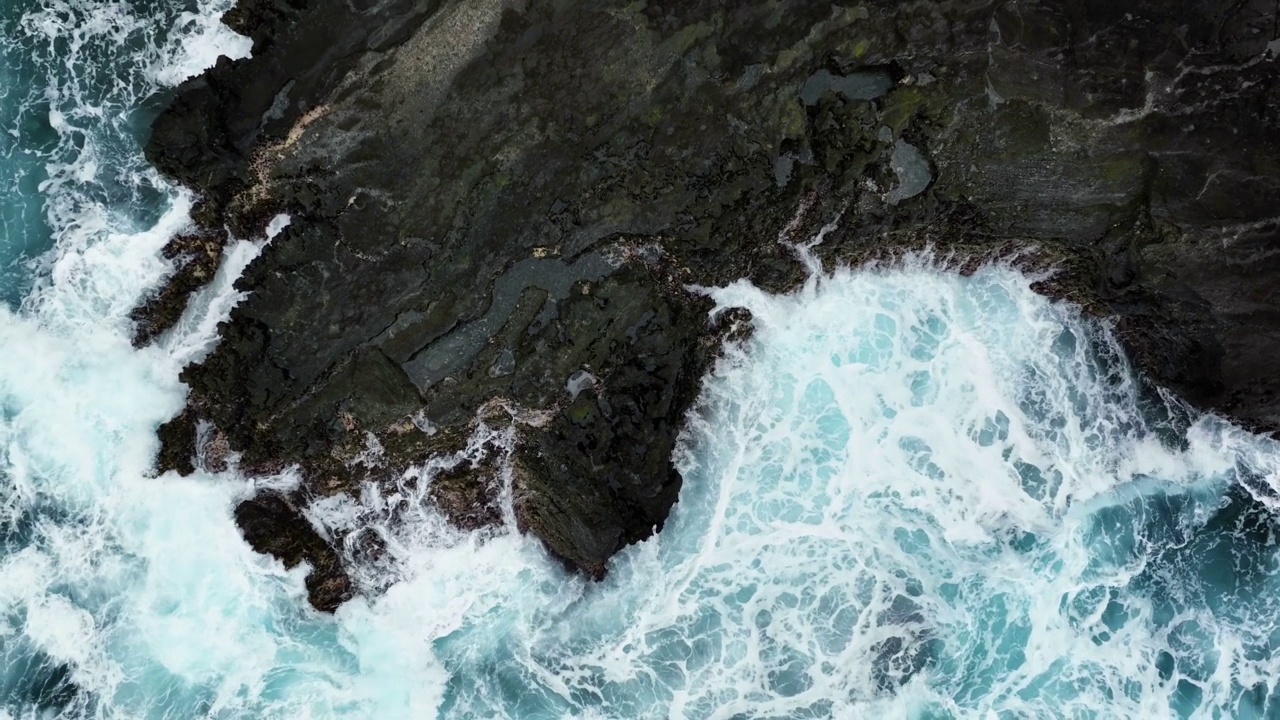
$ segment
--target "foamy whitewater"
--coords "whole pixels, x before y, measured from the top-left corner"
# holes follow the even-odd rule
[[[181,366],[206,354],[238,294],[230,285],[262,243],[236,240],[215,283],[197,298],[180,327],[146,350],[131,349],[127,313],[169,270],[158,249],[189,221],[190,198],[158,177],[140,157],[147,124],[170,87],[225,54],[245,56],[249,43],[216,24],[228,2],[34,0],[0,7],[0,219],[0,718],[1280,718],[1280,579],[1271,504],[1280,448],[1212,417],[1199,417],[1138,383],[1105,330],[1030,292],[1031,279],[998,264],[963,279],[919,256],[893,268],[815,274],[805,289],[775,298],[744,284],[709,291],[720,307],[750,308],[757,332],[716,368],[683,437],[677,460],[687,484],[663,533],[618,555],[603,584],[566,576],[535,543],[507,527],[472,536],[452,530],[423,500],[434,472],[514,441],[510,428],[479,428],[469,451],[415,468],[392,490],[316,503],[308,514],[321,531],[346,534],[356,582],[369,593],[328,617],[308,609],[299,569],[251,552],[236,532],[230,510],[256,487],[235,473],[149,477],[157,426],[182,407]],[[381,533],[389,551],[375,563],[360,558],[360,534]],[[256,483],[290,486],[289,474]]]

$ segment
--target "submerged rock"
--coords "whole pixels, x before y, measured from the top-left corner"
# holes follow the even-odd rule
[[[1199,404],[1271,428],[1280,420],[1280,388],[1270,371],[1280,327],[1274,308],[1280,118],[1271,3],[1245,2],[1223,11],[1155,0],[1108,7],[1027,0],[976,2],[583,2],[269,0],[239,3],[227,20],[255,39],[252,59],[228,62],[185,84],[155,125],[147,156],[168,174],[204,193],[199,223],[252,237],[279,211],[294,221],[250,266],[237,286],[248,291],[209,358],[182,373],[192,392],[188,421],[162,430],[163,466],[183,469],[195,417],[214,423],[249,470],[302,465],[301,498],[356,490],[435,453],[460,448],[476,419],[517,423],[521,437],[511,460],[515,519],[570,565],[598,578],[614,551],[659,529],[680,491],[669,457],[702,378],[728,329],[708,326],[709,302],[687,288],[747,279],[776,292],[796,286],[805,273],[789,246],[839,218],[817,250],[826,262],[856,262],[931,243],[970,261],[1021,250],[1062,271],[1042,288],[1117,319],[1118,332],[1148,376]],[[478,469],[448,479],[434,496],[463,527],[494,522],[489,472]],[[253,512],[254,546],[279,554],[300,530],[287,512]],[[324,603],[349,593],[337,560],[308,561],[337,588]],[[355,462],[372,435],[387,458],[377,469]],[[566,379],[585,369],[593,379],[566,393]]]

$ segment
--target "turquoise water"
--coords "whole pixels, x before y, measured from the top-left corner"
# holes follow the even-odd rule
[[[43,201],[38,187],[49,178],[42,159],[51,155],[58,144],[58,136],[48,121],[48,111],[42,87],[37,78],[39,72],[29,50],[11,39],[5,45],[0,60],[0,125],[6,132],[0,135],[0,181],[7,190],[0,201],[0,285],[3,301],[15,306],[29,286],[32,260],[51,248],[52,237],[43,215]],[[10,4],[0,9],[0,29],[5,37],[14,38],[25,14],[18,4]]]
[[[209,24],[205,12],[195,1],[185,5],[161,0],[134,2],[39,2],[6,0],[0,7],[0,182],[5,189],[0,199],[0,298],[13,307],[31,290],[32,284],[48,275],[55,230],[62,245],[108,229],[136,231],[154,226],[166,204],[167,187],[146,164],[138,151],[166,87],[215,58],[212,46],[182,49],[176,42],[179,37],[195,36]]]
[[[141,352],[130,347],[127,312],[167,271],[158,249],[188,221],[191,199],[147,169],[138,149],[146,123],[167,89],[224,53],[243,55],[248,45],[213,22],[226,3],[35,1],[3,9],[4,177],[0,325],[0,718],[1116,718],[1280,718],[1280,578],[1272,510],[1280,448],[1212,417],[1200,417],[1139,386],[1105,329],[1030,292],[1031,278],[997,264],[965,279],[941,270],[926,256],[879,270],[822,272],[793,295],[772,297],[746,284],[708,290],[720,307],[749,307],[757,332],[709,377],[675,459],[687,483],[663,533],[620,554],[603,584],[568,576],[511,523],[481,535],[454,531],[424,500],[432,478],[443,466],[519,442],[511,428],[479,427],[467,453],[435,459],[385,487],[311,506],[309,517],[325,533],[380,533],[389,552],[373,562],[344,545],[364,597],[325,617],[306,607],[303,575],[247,549],[230,518],[235,503],[265,485],[290,486],[291,474],[249,481],[234,471],[148,478],[157,427],[183,405],[178,369],[207,352],[238,294],[231,284],[262,241],[233,241],[226,266],[174,331]]]

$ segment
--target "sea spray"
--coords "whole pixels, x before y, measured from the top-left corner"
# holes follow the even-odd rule
[[[157,101],[175,84],[211,65],[219,55],[245,57],[251,43],[217,22],[228,1],[184,4],[179,2],[133,3],[117,0],[46,0],[34,3],[7,3],[0,11],[0,137],[0,175],[8,189],[0,201],[3,234],[0,238],[0,297],[14,307],[25,295],[31,301],[31,287],[57,281],[74,284],[81,275],[80,257],[96,246],[101,253],[116,245],[101,242],[106,234],[122,233],[166,240],[163,233],[147,233],[169,209],[174,191],[143,158],[141,148]],[[113,277],[132,294],[144,291],[155,282],[142,284],[127,274]],[[155,259],[130,268],[131,273],[164,271]]]
[[[556,620],[516,631],[530,640],[510,661],[545,700],[521,717],[548,717],[591,709],[607,717],[960,717],[1007,713],[1014,717],[1207,717],[1226,708],[1241,717],[1271,715],[1277,664],[1267,646],[1275,621],[1258,622],[1275,593],[1264,572],[1276,563],[1268,516],[1237,481],[1275,475],[1275,447],[1209,416],[1181,428],[1169,427],[1170,411],[1154,412],[1109,335],[1069,308],[1033,294],[1030,279],[999,265],[964,279],[917,261],[902,268],[838,272],[791,296],[771,297],[743,283],[714,292],[718,303],[751,309],[758,332],[710,379],[683,443],[679,463],[687,485],[662,535],[621,555],[610,578]],[[1257,585],[1217,587],[1187,562],[1172,563],[1162,541],[1230,545]],[[460,715],[502,712],[489,691],[506,673],[466,664],[454,670]],[[1172,597],[1203,597],[1245,593],[1229,612],[1163,605]],[[1233,512],[1254,529],[1252,537],[1220,519]],[[1178,446],[1159,438],[1181,432]]]
[[[344,628],[373,636],[401,626],[405,634],[377,653],[413,657],[432,687],[430,702],[442,717],[773,718],[834,717],[1273,717],[1277,676],[1273,517],[1250,487],[1266,487],[1280,460],[1276,446],[1212,416],[1201,416],[1139,381],[1105,327],[1031,291],[1034,278],[997,263],[964,278],[920,255],[890,267],[820,273],[796,293],[772,297],[744,282],[710,292],[720,306],[749,308],[757,331],[742,347],[731,347],[705,386],[675,459],[687,482],[663,533],[618,555],[605,582],[587,585],[552,570],[537,548],[509,527],[478,536],[460,534],[423,500],[431,472],[411,471],[391,499],[371,488],[360,501],[331,501],[329,523],[379,528],[394,538],[373,574],[396,579],[388,592],[342,618]],[[418,512],[384,521],[398,505]]]

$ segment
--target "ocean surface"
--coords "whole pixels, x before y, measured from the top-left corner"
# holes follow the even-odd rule
[[[157,427],[183,405],[180,367],[206,353],[238,295],[230,284],[262,245],[237,239],[216,282],[198,297],[180,326],[151,348],[131,349],[127,313],[170,269],[158,250],[188,219],[192,199],[149,169],[140,152],[149,122],[173,86],[223,55],[245,56],[250,44],[216,24],[229,0],[0,0],[0,550],[0,718],[916,718],[1280,718],[1280,550],[1273,511],[1280,447],[1213,417],[1199,416],[1137,381],[1106,328],[1030,292],[1032,279],[997,263],[963,279],[922,255],[895,266],[854,272],[820,268],[796,294],[772,297],[747,284],[708,290],[720,307],[750,308],[757,331],[709,376],[677,455],[686,486],[663,533],[618,555],[603,584],[568,576],[533,542],[506,526],[483,534],[459,534],[422,501],[433,474],[464,456],[435,458],[392,489],[310,507],[311,520],[325,532],[359,526],[384,535],[389,552],[376,567],[355,563],[355,580],[370,593],[326,617],[307,608],[302,570],[250,552],[231,521],[234,504],[264,485],[290,486],[290,474],[251,482],[235,473],[149,477]],[[510,447],[509,429],[480,428],[473,453],[489,438]]]

